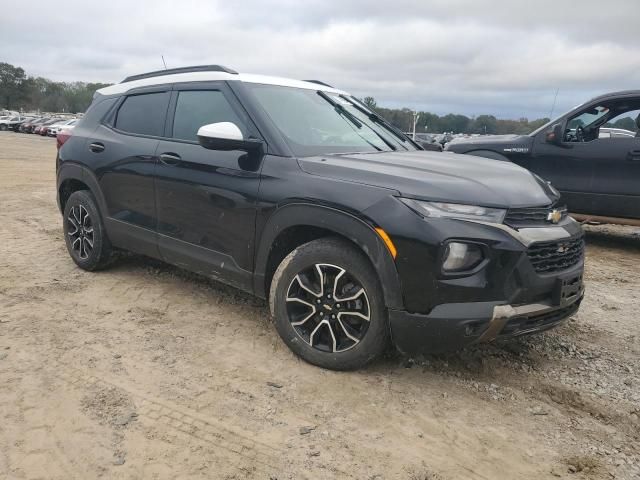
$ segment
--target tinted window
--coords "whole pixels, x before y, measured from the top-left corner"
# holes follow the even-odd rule
[[[220,122],[234,122],[246,136],[244,124],[235,112],[221,91],[213,90],[206,91],[182,91],[178,93],[173,128],[173,137],[179,139],[197,141],[197,132],[200,127],[208,124]]]
[[[155,93],[136,95],[127,97],[118,110],[115,126],[117,129],[132,133],[157,136],[163,135],[165,117],[168,103],[168,93],[163,92],[161,93]]]

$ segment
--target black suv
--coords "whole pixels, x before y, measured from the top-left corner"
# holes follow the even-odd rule
[[[640,90],[611,93],[597,97],[577,107],[528,135],[484,136],[454,141],[447,146],[448,151],[513,162],[534,172],[550,182],[559,189],[571,213],[577,219],[640,225]],[[625,130],[609,128],[623,126]]]
[[[516,165],[474,157],[424,151],[353,96],[322,83],[241,74],[217,65],[156,72],[135,76],[98,91],[89,110],[58,153],[57,186],[67,248],[73,260],[84,270],[106,267],[115,249],[127,249],[215,278],[268,300],[278,333],[294,352],[315,365],[336,369],[358,368],[381,354],[392,341],[402,352],[433,352],[549,329],[576,312],[583,295],[583,237],[580,225],[565,215],[557,193],[545,182]]]

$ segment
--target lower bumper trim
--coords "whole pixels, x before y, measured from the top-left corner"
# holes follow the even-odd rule
[[[569,305],[555,306],[550,303],[537,303],[518,306],[484,303],[453,304],[441,306],[430,315],[416,314],[395,310],[389,310],[389,316],[392,338],[398,350],[406,354],[429,353],[437,353],[456,350],[472,344],[490,342],[500,338],[515,337],[545,331],[560,324],[577,311],[582,299],[582,295]]]

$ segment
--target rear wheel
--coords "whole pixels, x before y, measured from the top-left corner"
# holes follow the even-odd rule
[[[310,363],[329,369],[343,370],[360,368],[383,353],[389,343],[389,329],[378,278],[367,258],[349,242],[335,238],[327,238],[313,241],[299,247],[284,259],[274,274],[270,292],[270,306],[278,332],[286,344],[298,355]]]
[[[63,229],[67,248],[71,257],[80,268],[90,271],[98,270],[108,265],[112,257],[112,247],[107,237],[101,217],[95,201],[90,192],[84,190],[74,192],[66,202],[63,219]]]

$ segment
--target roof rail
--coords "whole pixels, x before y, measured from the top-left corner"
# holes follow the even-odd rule
[[[160,76],[196,72],[223,72],[231,74],[238,74],[238,72],[223,66],[217,65],[201,65],[199,66],[182,67],[155,71],[126,77],[121,83],[129,82],[131,81]]]
[[[330,88],[334,88],[334,87],[324,82],[317,80],[303,80],[303,81],[317,84],[325,86]]]

